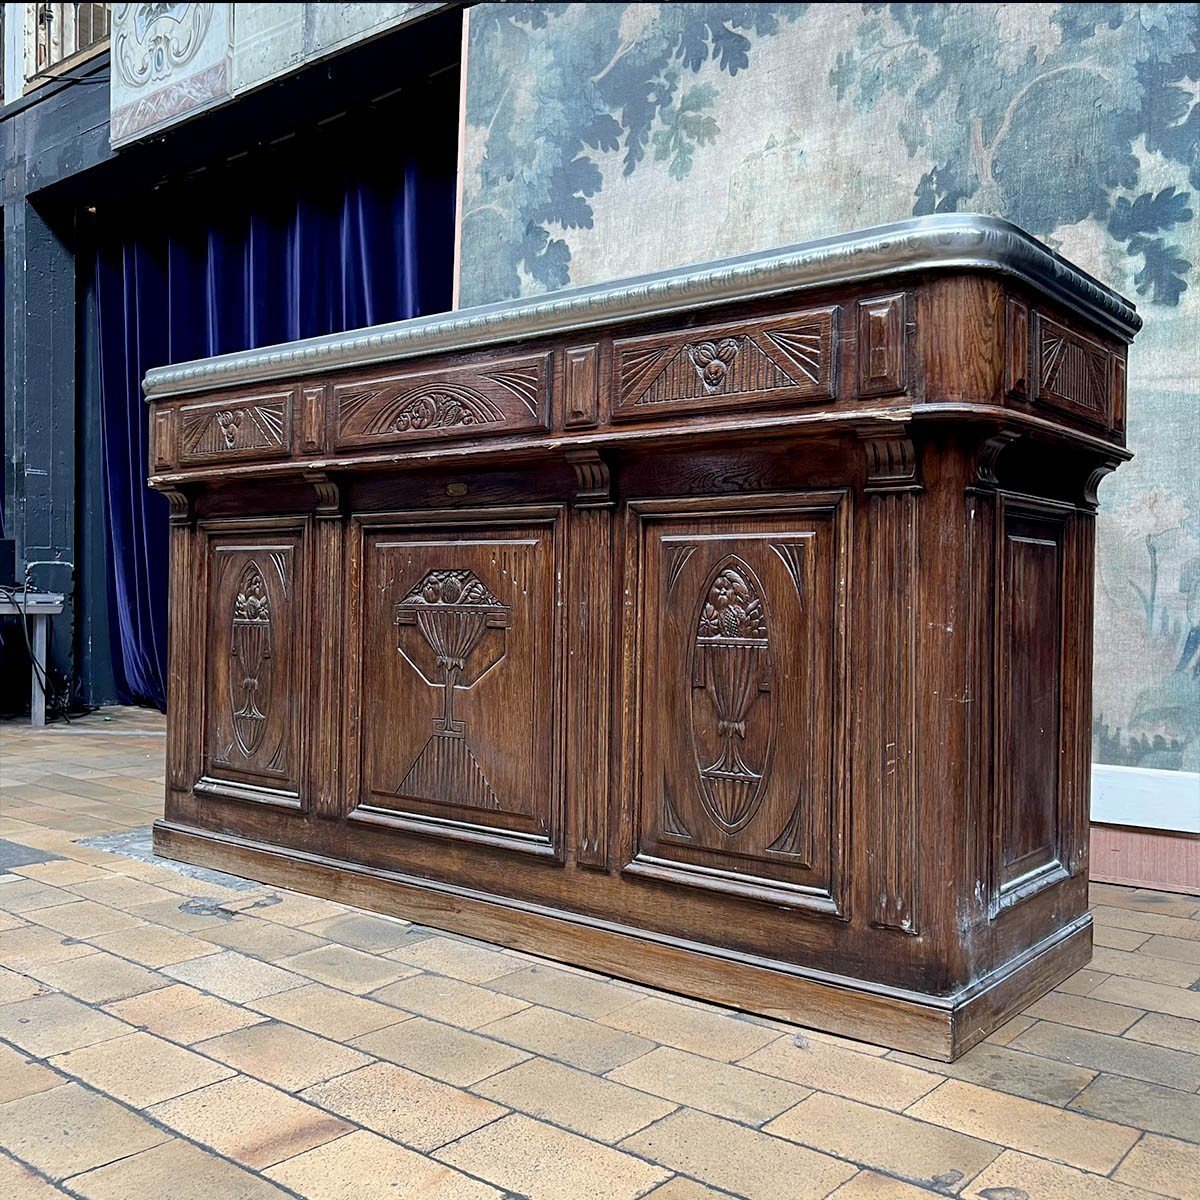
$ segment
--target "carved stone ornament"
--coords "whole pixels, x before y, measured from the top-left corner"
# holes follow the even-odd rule
[[[116,32],[112,56],[114,68],[129,87],[140,87],[148,83],[165,79],[193,58],[210,26],[216,5],[209,3],[143,3],[115,6],[113,27]]]

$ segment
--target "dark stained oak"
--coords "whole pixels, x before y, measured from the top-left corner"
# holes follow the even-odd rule
[[[1086,902],[1094,512],[1098,480],[1124,460],[1126,330],[1029,278],[981,267],[918,270],[723,302],[540,330],[502,344],[424,352],[151,397],[152,482],[171,499],[171,640],[166,815],[154,834],[160,851],[744,1008],[942,1058],[953,1058],[1088,959],[1092,937]]]

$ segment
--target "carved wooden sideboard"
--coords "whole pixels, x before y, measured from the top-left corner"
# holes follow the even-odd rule
[[[938,1057],[952,1058],[1090,958],[1087,892],[1093,533],[1097,482],[1124,459],[1126,346],[1140,323],[1128,303],[1003,221],[952,214],[714,264],[156,370],[149,374],[152,480],[171,499],[171,650],[166,815],[154,828],[158,851],[744,1008]]]

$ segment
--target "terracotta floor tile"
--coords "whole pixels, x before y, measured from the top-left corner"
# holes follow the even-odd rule
[[[3,1005],[30,998],[50,990],[46,985],[26,974],[0,967],[0,1005]]]
[[[134,926],[140,923],[139,918],[95,902],[87,900],[77,900],[72,903],[34,910],[28,914],[28,919],[39,925],[71,937],[84,938]]]
[[[1092,883],[1089,888],[1090,903],[1097,907],[1113,907],[1135,911],[1187,918],[1195,917],[1200,908],[1200,901],[1190,896],[1128,887],[1114,884]]]
[[[829,1200],[932,1200],[930,1191],[898,1179],[865,1169],[829,1195]]]
[[[0,933],[0,961],[6,968],[22,973],[32,965],[60,961],[93,953],[95,948],[76,939],[36,925],[28,925]]]
[[[287,1194],[270,1182],[186,1141],[174,1138],[158,1146],[72,1178],[68,1182],[69,1187],[87,1200],[149,1200],[160,1197],[164,1200],[284,1200]]]
[[[1007,1021],[985,1038],[985,1044],[996,1046],[1006,1046],[1017,1036],[1035,1023],[1036,1019],[1022,1014],[1018,1014]],[[901,1052],[889,1052],[889,1056],[901,1061],[908,1061]],[[929,1066],[929,1059],[918,1059],[914,1056],[914,1065]],[[946,1064],[939,1062],[937,1066],[939,1073]]]
[[[503,1116],[504,1109],[480,1097],[424,1077],[390,1063],[376,1063],[309,1089],[303,1093],[305,1098],[383,1135],[419,1150],[431,1150]]]
[[[1119,1034],[1133,1025],[1143,1014],[1141,1010],[1130,1006],[1111,1003],[1089,996],[1073,996],[1052,991],[1022,1010],[1026,1016],[1111,1034]]]
[[[675,1104],[594,1075],[540,1058],[534,1058],[476,1084],[471,1090],[498,1103],[606,1143],[614,1143],[674,1111]]]
[[[164,974],[236,1003],[278,993],[305,984],[306,980],[302,977],[272,964],[265,963],[233,951],[224,951],[219,953],[167,966],[162,969]]]
[[[359,1130],[270,1168],[266,1174],[310,1200],[366,1200],[363,1181],[371,1180],[371,1196],[391,1196],[398,1200],[491,1200],[503,1200],[501,1193],[491,1186],[368,1131]]]
[[[257,1169],[270,1166],[349,1132],[351,1127],[335,1117],[264,1083],[243,1077],[235,1077],[152,1107],[148,1114],[196,1142],[202,1143],[246,1166]]]
[[[157,925],[145,924],[135,927],[95,936],[89,940],[93,945],[148,967],[157,968],[217,952],[219,947],[210,942]]]
[[[929,1060],[897,1052],[889,1056],[892,1060],[927,1069],[934,1068],[937,1073],[1056,1106],[1064,1106],[1096,1077],[1097,1071],[1073,1064],[1024,1052],[1019,1048],[1021,1035],[1028,1029],[1038,1027],[1032,1020],[1014,1030],[1013,1039],[1008,1046],[982,1042],[953,1063],[937,1063],[935,1069]]]
[[[93,1004],[122,999],[166,986],[168,981],[155,972],[103,951],[58,962],[30,966],[29,973],[50,986]]]
[[[278,890],[274,893],[280,901],[255,910],[255,916],[293,928],[297,928],[324,918],[328,918],[346,914],[348,908],[335,902],[299,893]]]
[[[21,913],[32,912],[43,908],[77,902],[78,898],[74,894],[47,883],[39,882],[35,880],[19,878],[8,880],[0,884],[0,909],[13,913]]]
[[[58,1200],[68,1194],[40,1178],[25,1166],[3,1155],[0,1155],[0,1195],[13,1200]]]
[[[268,961],[275,962],[286,957],[321,948],[325,943],[320,937],[242,913],[237,919],[204,930],[204,936],[216,944]]]
[[[288,1091],[297,1091],[316,1083],[367,1065],[371,1060],[366,1054],[289,1025],[268,1021],[195,1044],[197,1050],[241,1071]]]
[[[1126,951],[1132,951],[1137,949],[1150,939],[1153,935],[1140,931],[1123,929],[1099,924],[1095,924],[1093,928],[1093,937],[1095,946],[1099,946]]]
[[[483,1036],[419,1017],[358,1037],[353,1044],[377,1058],[386,1060],[447,1083],[466,1087],[527,1059],[528,1053]]]
[[[132,1032],[128,1025],[73,998],[59,993],[48,993],[0,1007],[0,1035],[29,1053],[39,1057],[45,1057],[116,1037]]]
[[[1006,1151],[971,1183],[962,1194],[965,1200],[1018,1200],[1021,1196],[1032,1200],[1163,1200],[1142,1190],[1070,1167],[1013,1151]]]
[[[372,953],[384,954],[405,943],[411,928],[411,923],[403,920],[359,912],[352,912],[341,915],[324,918],[303,927],[306,933]]]
[[[1100,1076],[1072,1102],[1072,1108],[1109,1121],[1117,1121],[1146,1130],[1200,1143],[1200,1096],[1155,1084],[1114,1075],[1105,1074]]]
[[[170,899],[173,894],[144,881],[120,875],[105,873],[104,877],[71,885],[70,890],[82,897],[112,907],[124,910],[134,906]]]
[[[788,1200],[819,1200],[856,1173],[854,1166],[797,1144],[705,1114],[684,1109],[623,1141],[619,1146],[749,1200],[781,1200],[780,1180],[787,1180]]]
[[[482,1027],[480,1032],[542,1055],[597,1073],[604,1073],[653,1049],[653,1043],[633,1034],[613,1029],[552,1009],[533,1006]]]
[[[233,1074],[228,1068],[145,1032],[135,1032],[126,1036],[54,1056],[49,1061],[52,1066],[127,1104],[140,1109],[216,1082]]]
[[[1098,999],[1164,1013],[1191,1020],[1200,1020],[1200,991],[1194,991],[1152,983],[1147,981],[1118,977],[1113,977],[1101,984],[1093,995]]]
[[[998,1155],[1000,1147],[985,1140],[837,1096],[816,1093],[764,1127],[767,1132],[902,1178],[929,1188],[954,1194]]]
[[[1100,947],[1094,949],[1093,964],[1097,970],[1109,974],[1144,980],[1169,986],[1187,988],[1200,979],[1200,962],[1190,961],[1179,956],[1171,957],[1156,956],[1143,949],[1133,953]],[[1164,939],[1159,943],[1178,944],[1194,947],[1196,952],[1200,954],[1200,941],[1175,938]]]
[[[449,938],[433,936],[391,952],[390,957],[428,971],[476,984],[484,983],[521,970],[525,964],[521,960],[493,949]]]
[[[1194,1054],[1200,1054],[1200,1022],[1158,1013],[1149,1013],[1123,1034],[1126,1039],[1148,1042]]]
[[[1200,921],[1156,913],[1149,913],[1108,906],[1094,906],[1093,915],[1096,922],[1111,927],[1122,928],[1142,932],[1187,938],[1196,938],[1200,929]]]
[[[427,1016],[467,1029],[474,1029],[529,1007],[528,1002],[444,976],[432,975],[420,975],[403,979],[374,993],[372,998],[411,1013]]]
[[[120,1105],[72,1082],[0,1105],[0,1146],[52,1179],[59,1180],[165,1142],[171,1136]]]
[[[249,1002],[254,1010],[336,1041],[349,1041],[364,1034],[412,1019],[410,1015],[394,1007],[365,998],[351,995],[318,983],[312,984]]]
[[[1200,1090],[1200,1055],[1188,1054],[1125,1038],[1119,1038],[1043,1021],[1014,1041],[1014,1046],[1054,1059],[1058,1059],[1091,1069],[1161,1084],[1185,1091]]]
[[[1058,984],[1054,991],[1071,995],[1086,995],[1108,976],[1100,970],[1086,968],[1076,972]]]
[[[669,1047],[661,1047],[609,1073],[607,1078],[688,1107],[750,1125],[760,1125],[803,1100],[810,1090],[787,1081]]]
[[[1140,948],[1140,954],[1175,960],[1200,966],[1200,939],[1185,939],[1160,935],[1152,935]]]
[[[36,1062],[30,1061],[24,1054],[5,1045],[0,1045],[0,1103],[15,1099],[61,1085],[65,1080],[59,1075]]]
[[[786,1035],[761,1050],[742,1059],[740,1065],[817,1090],[826,1091],[890,1109],[901,1110],[938,1086],[944,1077],[929,1071],[893,1061],[865,1055],[806,1038],[804,1048],[797,1045],[795,1038]]]
[[[630,1006],[620,1008],[602,1017],[604,1024],[636,1034],[646,1039],[714,1059],[729,1062],[742,1058],[776,1040],[778,1032],[741,1019],[729,1012],[689,1006],[658,998],[646,998]]]
[[[668,1172],[629,1155],[516,1113],[461,1139],[436,1154],[439,1159],[533,1200],[632,1200],[668,1177]]]
[[[1108,1121],[1096,1119],[951,1079],[909,1108],[906,1114],[959,1132],[1098,1173],[1109,1172],[1137,1140],[1137,1131]]]
[[[1200,1200],[1200,1145],[1147,1133],[1112,1174],[1114,1179],[1177,1200]]]
[[[493,990],[585,1018],[597,1019],[638,1002],[641,995],[632,989],[604,979],[588,977],[539,964],[497,979],[489,985]]]
[[[56,861],[29,864],[13,868],[15,873],[38,882],[64,888],[72,884],[108,877],[110,873],[101,867],[71,859],[61,859]]]
[[[250,1011],[182,984],[174,984],[166,988],[105,1006],[107,1011],[134,1025],[143,1026],[151,1032],[175,1042],[187,1045],[254,1024],[265,1019],[259,1013]]]
[[[365,995],[400,979],[417,973],[417,968],[352,948],[336,944],[328,944],[281,960],[279,965],[300,975],[353,994]]]

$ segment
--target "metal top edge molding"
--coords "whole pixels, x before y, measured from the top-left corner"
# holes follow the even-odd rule
[[[577,331],[649,314],[663,315],[735,301],[867,280],[885,275],[933,270],[978,270],[1002,274],[1022,281],[1122,339],[1130,339],[1143,324],[1131,303],[1008,221],[988,216],[957,213],[923,217],[781,248],[614,281],[192,361],[149,370],[143,383],[147,400],[267,381],[311,372],[379,364],[425,354],[477,347],[528,337]]]

